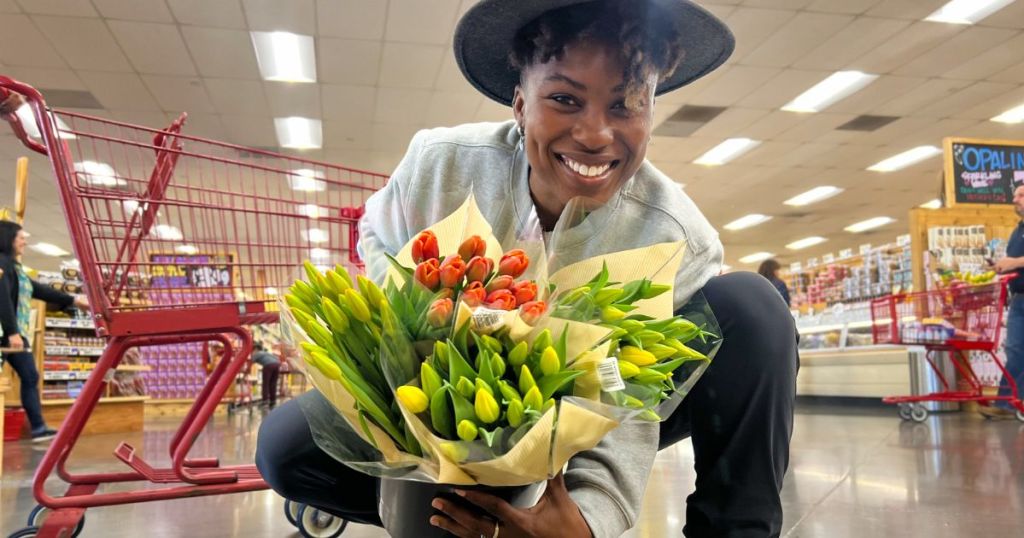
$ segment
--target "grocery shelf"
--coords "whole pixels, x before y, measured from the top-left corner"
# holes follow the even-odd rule
[[[97,357],[102,355],[105,348],[99,347],[60,346],[45,346],[45,352],[47,356],[93,356]]]
[[[150,396],[121,396],[117,397],[105,397],[99,399],[99,403],[116,403],[143,402],[149,400]],[[55,399],[47,400],[45,399],[41,402],[43,406],[68,405],[74,403],[75,399],[71,398],[66,399]]]
[[[60,328],[83,329],[90,329],[94,330],[96,327],[93,320],[73,318],[55,318],[47,317],[45,321],[45,328]]]
[[[44,381],[62,381],[85,380],[95,367],[95,363],[94,364],[80,365],[73,369],[61,370],[44,370],[43,375]],[[115,371],[139,372],[146,371],[151,371],[153,367],[145,365],[123,365],[115,368]]]

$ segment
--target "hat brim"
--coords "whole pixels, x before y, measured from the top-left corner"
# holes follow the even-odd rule
[[[509,64],[509,56],[517,31],[547,11],[594,0],[482,0],[473,6],[459,21],[454,36],[454,52],[458,66],[469,82],[486,96],[505,105],[512,105],[515,87],[519,84],[519,73]],[[722,21],[701,7],[687,0],[644,0],[663,10],[668,20],[675,21],[684,49],[683,61],[673,75],[659,84],[655,93],[660,95],[686,85],[709,73],[726,61],[734,50],[735,40],[732,33]]]

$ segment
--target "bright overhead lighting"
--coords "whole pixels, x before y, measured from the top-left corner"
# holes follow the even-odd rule
[[[175,252],[180,254],[193,255],[199,252],[196,246],[188,244],[183,245],[179,245],[175,247]]]
[[[329,236],[327,230],[312,228],[302,232],[302,235],[305,240],[311,243],[321,243],[329,241]]]
[[[272,287],[268,287],[263,290],[265,295],[270,297],[277,296],[279,292],[277,288]]]
[[[733,221],[724,226],[725,229],[733,231],[749,228],[763,223],[771,219],[773,217],[760,214],[749,214]]]
[[[312,204],[305,204],[299,206],[297,210],[298,214],[312,219],[316,219],[327,216],[328,212],[326,208]]]
[[[176,240],[181,240],[183,236],[182,232],[177,228],[173,226],[160,224],[162,225],[156,225],[152,230],[152,234],[159,239],[175,241]]]
[[[934,199],[930,201],[920,205],[919,208],[932,209],[938,209],[942,207],[942,201],[939,199]]]
[[[791,250],[799,250],[823,243],[827,241],[826,238],[818,236],[813,236],[805,238],[787,244],[786,247]]]
[[[69,256],[71,253],[53,244],[40,242],[29,246],[29,248],[37,252],[48,256],[57,257],[62,257]]]
[[[85,160],[74,164],[75,171],[80,173],[85,182],[97,186],[109,186],[107,187],[126,185],[126,181],[118,177],[116,172],[109,164],[89,160]]]
[[[697,164],[711,166],[723,165],[739,156],[760,144],[760,141],[753,140],[748,138],[732,138],[724,141],[710,150],[693,162]]]
[[[290,82],[316,82],[315,44],[312,36],[277,31],[279,32],[251,32],[252,41],[254,46],[261,75],[264,80]]]
[[[326,190],[327,186],[326,182],[318,178],[323,176],[313,169],[298,169],[293,171],[289,176],[289,181],[292,189],[297,191],[316,192],[320,192]]]
[[[925,145],[917,147],[881,161],[867,168],[868,171],[885,172],[889,172],[902,169],[934,156],[941,154],[942,150],[934,146]]]
[[[276,134],[281,147],[295,149],[316,149],[322,147],[322,124],[320,120],[301,117],[274,118]]]
[[[858,222],[844,228],[847,232],[858,233],[877,228],[888,224],[894,222],[895,219],[888,217],[876,217],[864,221]]]
[[[19,107],[15,112],[26,132],[29,136],[37,139],[41,139],[41,134],[30,106],[26,103]],[[75,135],[69,132],[70,130],[66,123],[62,120],[51,115],[56,122],[59,138],[64,139],[76,139]]]
[[[318,248],[314,248],[310,250],[310,258],[313,263],[318,263],[322,264],[330,261],[331,255],[329,250]]]
[[[819,186],[786,200],[784,204],[792,206],[803,206],[812,204],[826,199],[841,193],[844,189],[832,186]]]
[[[819,112],[834,103],[858,91],[877,79],[877,75],[868,74],[858,71],[838,71],[809,89],[784,106],[781,110],[793,112]]]
[[[726,264],[722,264],[720,268],[720,272],[724,274],[725,273],[727,273],[732,270],[732,266]]]
[[[926,21],[950,23],[955,24],[973,24],[1015,1],[1013,0],[951,0],[942,7],[927,17]]]
[[[758,252],[743,257],[738,260],[742,263],[749,264],[760,262],[773,257],[775,254],[768,252]]]
[[[1024,122],[1024,105],[1021,105],[990,119],[990,121],[1002,123],[1012,124]]]

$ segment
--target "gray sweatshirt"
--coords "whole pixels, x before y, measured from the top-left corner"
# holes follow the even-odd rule
[[[381,253],[396,254],[415,234],[455,211],[471,192],[499,241],[514,238],[537,219],[528,184],[528,162],[513,121],[501,123],[485,123],[418,131],[407,152],[386,186],[366,201],[366,213],[360,223],[359,253],[366,262],[368,276],[379,283],[384,279],[388,263]],[[637,173],[605,204],[589,213],[579,224],[565,232],[558,240],[557,264],[562,265],[605,254],[671,241],[687,240],[687,252],[675,282],[674,301],[677,308],[720,271],[723,249],[716,232],[678,185],[645,160]],[[596,538],[619,536],[636,523],[658,442],[658,424],[631,423],[615,429],[595,448],[571,459],[565,478],[571,496],[578,505]]]

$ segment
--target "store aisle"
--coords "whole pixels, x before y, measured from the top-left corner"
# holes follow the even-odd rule
[[[840,408],[804,405],[799,407],[792,449],[792,463],[783,494],[786,536],[843,538],[849,536],[885,537],[1015,535],[1024,515],[1024,425],[1016,421],[990,422],[965,414],[936,415],[923,424],[901,423],[890,410]],[[89,510],[83,537],[276,537],[299,536],[283,517],[281,500],[270,492],[203,498]],[[677,536],[684,519],[683,504],[693,485],[692,452],[687,442],[660,454],[648,492],[641,524],[627,535],[634,538]],[[3,536],[21,526],[33,503],[30,492],[31,471],[42,456],[42,449],[26,442],[8,444],[0,499]],[[198,444],[196,454],[218,455],[228,463],[250,460],[254,447],[259,413],[219,417]],[[116,467],[107,455],[124,438],[152,458],[172,435],[173,421],[148,421],[145,434],[91,436],[83,438],[72,462],[91,470]],[[342,535],[348,538],[385,536],[380,529],[353,525]]]

